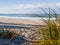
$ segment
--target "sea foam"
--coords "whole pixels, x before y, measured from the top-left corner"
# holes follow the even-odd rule
[[[0,18],[12,19],[35,19],[44,20],[48,20],[49,18],[47,17],[16,17],[4,16],[0,16]],[[57,20],[55,19],[57,18],[54,17],[50,18],[50,21],[51,20]]]

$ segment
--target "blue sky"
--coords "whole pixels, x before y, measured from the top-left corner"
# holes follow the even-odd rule
[[[60,0],[0,0],[0,6],[6,6],[19,4],[29,4],[40,3],[49,3],[47,4],[52,3],[56,3],[60,2]]]
[[[3,14],[8,13],[10,14],[13,13],[15,14],[16,12],[17,14],[24,13],[24,14],[27,13],[38,13],[39,11],[39,7],[43,7],[41,8],[46,7],[48,7],[50,5],[52,7],[56,7],[54,6],[60,7],[60,0],[0,0],[0,13],[5,13]]]

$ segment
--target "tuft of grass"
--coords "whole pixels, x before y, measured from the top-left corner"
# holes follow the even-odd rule
[[[52,8],[53,13],[54,11],[54,15],[56,19],[57,20],[51,20],[52,15],[50,13],[50,9],[49,7],[49,11],[48,18],[50,19],[46,20],[43,19],[44,21],[47,25],[46,26],[48,27],[44,27],[40,28],[42,27],[39,28],[39,32],[42,32],[42,37],[43,35],[44,41],[43,40],[44,44],[45,45],[59,45],[60,41],[59,43],[60,39],[60,20],[59,15],[58,17],[56,13]],[[48,41],[46,40],[50,40],[51,43],[52,42],[51,44],[47,42],[49,42],[49,41]],[[45,12],[44,9],[43,12]]]
[[[5,30],[4,32],[0,32],[0,37],[5,38],[9,38],[10,40],[10,41],[16,37],[17,36],[19,36],[19,34],[18,34],[14,31]],[[3,31],[3,30],[2,29],[2,31]]]

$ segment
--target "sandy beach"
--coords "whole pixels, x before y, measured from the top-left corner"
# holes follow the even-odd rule
[[[5,18],[0,18],[0,22],[8,23],[12,23],[21,24],[26,24],[37,25],[45,25],[44,21],[37,19],[17,19]]]

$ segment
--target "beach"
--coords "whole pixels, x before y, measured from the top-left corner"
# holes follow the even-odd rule
[[[13,18],[0,18],[0,22],[9,23],[21,24],[25,24],[36,25],[45,25],[44,21],[39,19],[25,19],[17,18],[19,19]]]
[[[20,24],[24,24],[29,25],[27,24],[34,25],[44,25],[45,24],[43,20],[37,19],[28,19],[16,18],[0,18],[0,22],[7,23]],[[13,43],[13,45],[17,44],[15,45],[20,44],[25,44],[23,43],[28,42],[30,41],[25,39],[21,36],[22,37],[18,36],[20,37],[13,39],[13,41],[8,41],[11,39],[6,39],[0,38],[1,41],[0,42],[1,45],[5,44],[12,45]],[[22,31],[22,35],[25,34],[25,36],[28,40],[29,38],[28,39],[29,36],[35,34],[33,35],[37,34],[36,35],[39,33],[33,33],[37,31],[36,30],[35,28],[33,32],[33,29],[31,30],[26,29],[25,31]],[[27,37],[27,35],[28,35],[28,36]],[[39,38],[38,37],[38,39],[39,39]]]

